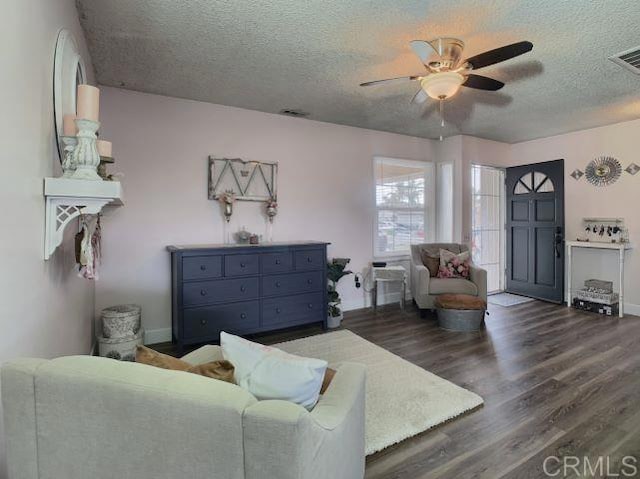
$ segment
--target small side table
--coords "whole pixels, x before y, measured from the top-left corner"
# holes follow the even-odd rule
[[[406,271],[404,267],[400,265],[393,265],[395,266],[376,267],[372,267],[372,278],[373,282],[372,299],[372,305],[374,310],[377,310],[378,300],[378,282],[401,282],[401,291],[400,306],[403,310],[405,306],[406,284]]]

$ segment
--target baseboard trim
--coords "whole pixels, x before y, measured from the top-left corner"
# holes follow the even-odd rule
[[[144,340],[144,344],[155,344],[159,343],[168,342],[172,340],[172,328],[161,328],[159,329],[149,330],[145,330]]]
[[[627,314],[631,315],[640,316],[640,305],[631,303],[624,303],[624,312],[625,316]]]

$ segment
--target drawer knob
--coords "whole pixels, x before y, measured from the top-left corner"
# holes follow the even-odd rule
[[[279,281],[275,283],[275,285],[278,289],[281,285],[281,284]]]
[[[311,285],[313,283],[312,279],[308,279],[307,282],[307,284]]]
[[[207,320],[206,319],[202,319],[200,322],[203,326],[207,324]]]
[[[276,308],[276,310],[275,310],[277,314],[280,314],[281,313],[281,309],[280,308]]]
[[[200,292],[201,296],[205,296],[207,295],[207,291],[203,289]]]
[[[246,313],[241,313],[240,316],[241,319],[246,319],[247,315],[246,317]]]
[[[245,292],[246,288],[243,284],[240,288],[241,293],[242,292]]]
[[[312,262],[312,258],[311,257],[307,257],[307,262],[311,263]]]
[[[312,303],[308,303],[308,308],[311,309],[313,308],[313,304]]]
[[[281,260],[280,259],[276,259],[275,262],[276,266],[277,265],[281,264]]]
[[[240,263],[240,267],[243,268],[245,268],[246,264],[245,266],[245,263]]]
[[[206,265],[201,265],[200,268],[200,270],[205,271],[206,269]]]

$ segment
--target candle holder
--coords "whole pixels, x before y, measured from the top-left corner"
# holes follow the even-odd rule
[[[63,175],[64,178],[70,178],[76,170],[73,153],[78,143],[77,136],[61,136],[61,139],[64,145],[63,150],[63,159],[62,163]]]
[[[73,160],[76,169],[71,178],[76,179],[102,181],[102,179],[97,172],[97,168],[100,163],[100,157],[97,149],[96,140],[96,133],[100,125],[99,122],[85,119],[76,119],[75,122],[78,129],[77,144],[73,152]]]

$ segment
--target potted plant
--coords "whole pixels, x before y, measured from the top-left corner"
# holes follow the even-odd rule
[[[349,258],[334,258],[329,262],[327,267],[328,289],[328,317],[327,319],[328,327],[333,328],[339,327],[343,318],[343,314],[340,296],[337,290],[337,284],[342,277],[353,273],[350,271],[345,269],[350,260]]]

